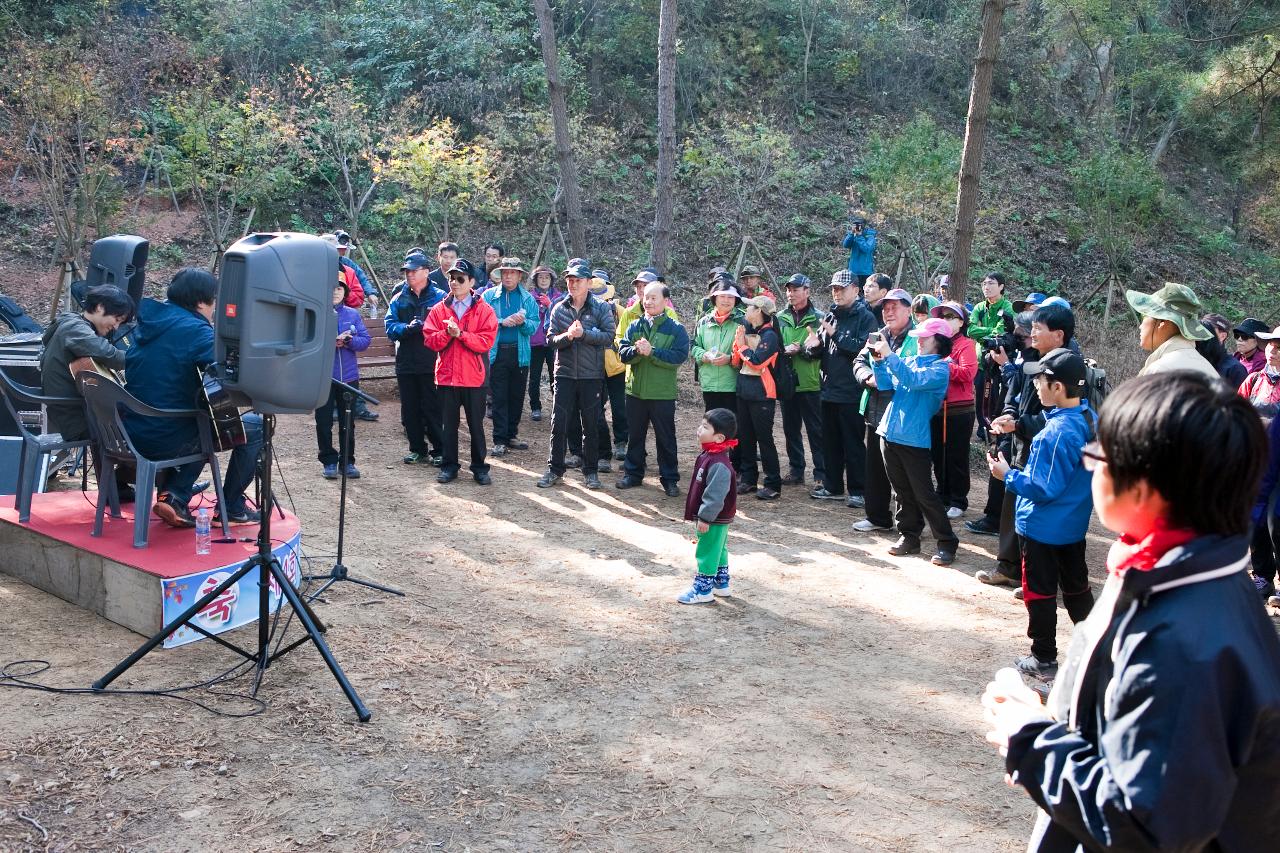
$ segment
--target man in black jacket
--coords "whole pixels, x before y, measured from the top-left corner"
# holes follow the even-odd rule
[[[584,436],[597,436],[599,419],[603,416],[601,398],[604,376],[604,351],[614,343],[616,324],[611,306],[589,293],[592,275],[589,263],[578,257],[568,261],[564,277],[570,296],[554,305],[548,324],[547,343],[555,352],[555,387],[551,442],[548,469],[535,485],[546,489],[559,482],[566,470],[565,459],[569,429],[581,426]],[[587,488],[598,490],[601,486],[598,474],[599,450],[597,442],[589,439],[583,442],[582,465]]]
[[[865,388],[861,413],[866,421],[864,505],[867,517],[853,525],[854,530],[860,532],[886,531],[894,529],[894,518],[891,505],[892,491],[883,459],[880,438],[877,433],[880,420],[893,398],[894,392],[877,388],[869,354],[864,352],[854,362],[854,374],[857,381]],[[886,325],[878,331],[882,338],[888,342],[892,351],[900,353],[904,345],[908,344],[908,333],[912,327],[910,308],[912,297],[903,289],[891,289],[880,303]]]
[[[48,396],[78,398],[80,394],[70,365],[82,359],[92,359],[104,367],[116,370],[124,370],[126,351],[113,344],[108,337],[133,316],[135,308],[132,298],[123,290],[113,285],[102,285],[88,290],[83,301],[84,309],[81,313],[62,312],[42,337],[43,349],[39,358],[42,393]],[[68,441],[84,440],[90,436],[83,403],[64,406],[52,405],[48,407],[49,431],[59,433]]]
[[[868,335],[876,329],[875,318],[860,295],[861,288],[846,268],[832,275],[830,286],[832,309],[823,319],[813,349],[820,352],[822,365],[821,410],[824,457],[824,483],[811,491],[810,496],[817,499],[844,499],[847,491],[847,506],[865,507],[866,454],[866,422],[860,410],[864,386],[855,376],[854,362],[865,346]]]
[[[397,343],[395,372],[401,404],[401,420],[409,445],[409,451],[403,458],[404,464],[429,463],[439,467],[444,456],[443,413],[435,381],[436,353],[424,345],[423,325],[429,309],[445,297],[446,293],[431,284],[428,271],[429,261],[421,251],[408,253],[401,268],[406,276],[406,285],[397,292],[390,303],[384,322],[388,339]]]

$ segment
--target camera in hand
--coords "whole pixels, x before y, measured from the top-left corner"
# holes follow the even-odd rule
[[[1020,351],[1022,347],[1022,338],[1013,332],[1007,332],[997,335],[992,335],[982,340],[982,346],[984,351],[993,351],[1003,348],[1007,354],[1014,353]]]
[[[865,342],[869,345],[878,344],[882,338],[881,333],[877,331],[869,333]]]

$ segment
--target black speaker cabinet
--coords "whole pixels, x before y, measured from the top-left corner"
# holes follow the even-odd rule
[[[84,281],[88,288],[100,285],[114,285],[127,291],[136,304],[143,298],[145,285],[145,271],[149,250],[149,241],[141,237],[130,235],[115,235],[94,241]]]

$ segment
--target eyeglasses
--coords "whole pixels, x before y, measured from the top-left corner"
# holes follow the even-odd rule
[[[1082,449],[1083,465],[1086,471],[1093,472],[1107,464],[1107,459],[1103,452],[1099,442],[1094,441],[1085,445]]]

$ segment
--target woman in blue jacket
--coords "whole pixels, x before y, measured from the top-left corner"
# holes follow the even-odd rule
[[[933,487],[931,447],[931,420],[941,406],[950,380],[950,354],[954,332],[949,323],[932,317],[908,333],[918,341],[918,355],[901,359],[882,338],[869,345],[877,389],[894,391],[894,396],[881,419],[878,429],[886,471],[898,500],[896,519],[899,538],[888,552],[896,556],[920,553],[923,528],[926,519],[937,542],[937,550],[930,561],[935,565],[948,566],[954,561],[958,540],[947,517],[946,508]]]
[[[332,384],[328,401],[314,412],[318,446],[318,458],[323,467],[322,474],[327,479],[337,479],[339,463],[345,465],[348,479],[360,478],[360,473],[354,464],[354,422],[349,426],[342,408],[342,390],[338,384]],[[349,291],[341,276],[333,291],[334,309],[337,314],[337,330],[332,379],[358,388],[359,376],[356,353],[370,347],[370,336],[358,310],[343,304]],[[336,409],[338,419],[340,451],[333,446],[333,423]]]

